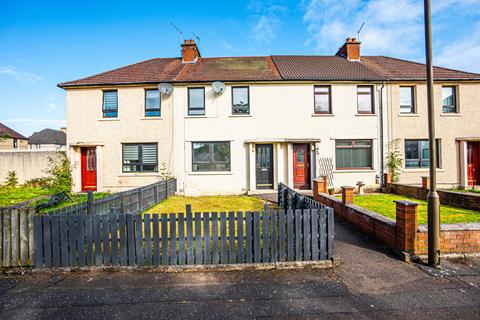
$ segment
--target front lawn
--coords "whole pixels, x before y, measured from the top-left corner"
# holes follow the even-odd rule
[[[187,204],[192,204],[192,212],[212,212],[245,211],[259,211],[263,209],[264,201],[258,198],[249,196],[203,196],[197,197],[173,196],[163,201],[157,205],[147,210],[146,213],[175,213],[184,212]]]
[[[23,186],[13,187],[7,187],[3,186],[5,187],[0,187],[0,207],[5,206],[9,206],[23,202],[32,199],[42,196],[52,194],[47,188],[37,187],[27,187]]]
[[[418,210],[418,224],[427,224],[427,202],[413,198],[391,194],[367,194],[365,195],[355,195],[354,200],[354,204],[375,212],[395,220],[396,218],[395,213],[396,207],[395,200],[407,200],[419,203]],[[446,224],[480,222],[480,212],[445,205],[441,205],[440,215],[441,223]]]

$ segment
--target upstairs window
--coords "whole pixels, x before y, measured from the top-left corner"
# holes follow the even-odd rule
[[[412,86],[404,86],[400,87],[400,113],[404,114],[415,113],[414,96],[414,87]]]
[[[374,103],[373,86],[357,86],[357,110],[359,114],[373,114],[374,112]]]
[[[13,148],[16,149],[19,147],[18,144],[18,139],[13,139]]]
[[[232,114],[237,115],[247,115],[250,113],[249,98],[249,87],[232,87]]]
[[[442,89],[442,112],[445,113],[456,113],[457,111],[456,87],[454,86],[443,86]]]
[[[192,171],[196,172],[201,171],[230,171],[230,142],[192,142]]]
[[[331,112],[331,87],[329,86],[314,86],[314,113],[317,114],[330,114]]]
[[[123,172],[158,172],[158,145],[155,143],[148,143],[146,144],[122,144],[123,154]]]
[[[118,117],[118,95],[117,90],[110,90],[108,91],[103,91],[103,117],[106,118]]]
[[[429,168],[430,162],[430,155],[429,144],[428,140],[405,140],[405,168]],[[440,166],[440,143],[438,139],[436,141],[436,146],[437,168],[441,167]]]
[[[188,115],[205,115],[205,89],[203,88],[188,88]]]
[[[372,169],[372,140],[336,140],[336,169]]]
[[[155,89],[148,89],[150,90],[145,90],[145,116],[148,117],[160,117],[161,115],[161,103],[160,94],[159,90]]]

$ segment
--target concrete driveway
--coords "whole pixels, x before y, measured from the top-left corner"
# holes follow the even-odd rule
[[[334,270],[290,270],[230,272],[174,273],[146,272],[88,272],[27,274],[22,276],[0,276],[0,319],[209,319],[379,319],[480,319],[480,259],[462,259],[444,262],[444,269],[437,271],[428,268],[399,261],[386,250],[346,225],[336,222],[336,255],[341,259],[342,265]]]

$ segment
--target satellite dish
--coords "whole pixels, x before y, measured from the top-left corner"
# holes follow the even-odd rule
[[[224,83],[219,81],[216,81],[212,83],[212,88],[214,92],[218,95],[224,92],[226,88],[225,84]]]
[[[158,85],[158,89],[162,95],[171,95],[173,91],[173,86],[171,84],[167,83],[161,83]]]

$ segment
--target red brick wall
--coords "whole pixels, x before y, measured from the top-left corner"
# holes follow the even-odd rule
[[[442,190],[437,190],[439,196],[441,204],[450,205],[467,209],[480,211],[480,194]],[[396,183],[388,184],[388,190],[393,193],[401,195],[413,197],[422,200],[426,200],[428,195],[429,190],[424,189],[419,186],[407,185],[400,184]]]
[[[314,195],[315,200],[334,209],[335,217],[348,222],[361,232],[375,239],[393,250],[408,252],[417,255],[423,255],[427,254],[428,246],[428,240],[427,229],[425,225],[418,226],[417,206],[408,201],[397,204],[397,208],[396,221],[383,216],[353,204],[342,204],[342,200],[324,193],[319,193],[315,192]],[[480,252],[480,223],[470,223],[472,224],[441,225],[441,248],[442,254],[455,253],[476,253]],[[346,197],[351,197],[348,193]]]
[[[464,226],[452,225],[441,225],[441,251],[443,254],[450,253],[476,253],[480,252],[480,224],[477,229],[467,226],[476,224],[469,224]],[[415,254],[419,255],[428,254],[428,235],[426,226],[421,226],[417,233]]]

